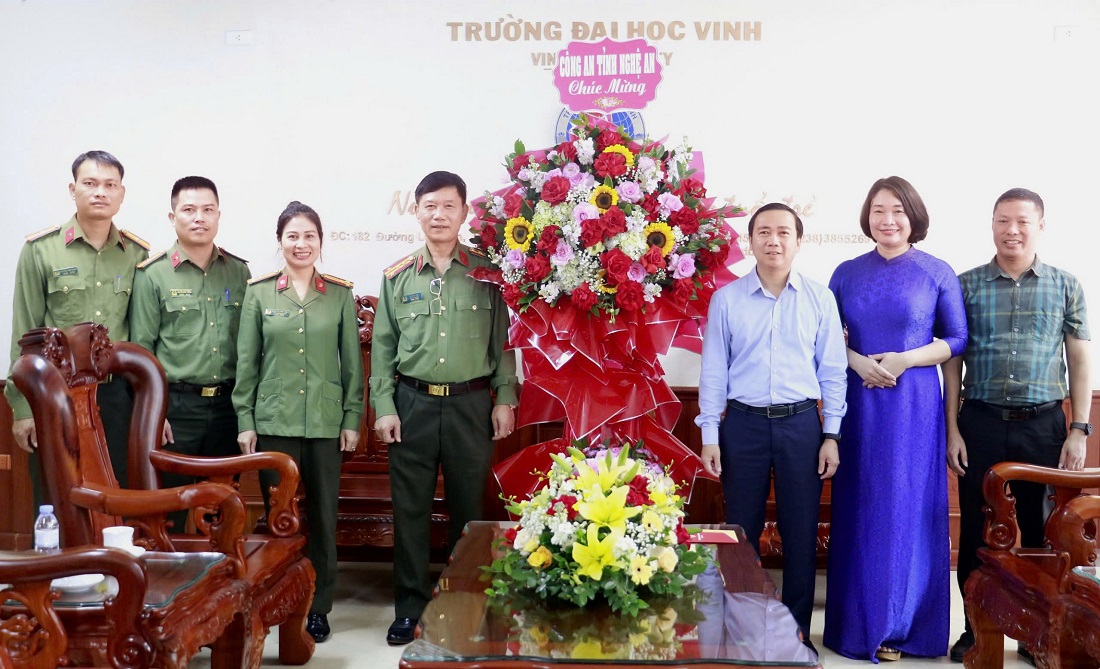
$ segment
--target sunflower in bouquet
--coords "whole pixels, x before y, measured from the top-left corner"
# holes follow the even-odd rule
[[[520,519],[495,546],[500,556],[484,568],[492,582],[486,592],[492,597],[509,597],[516,589],[542,600],[563,600],[579,606],[603,599],[613,610],[633,617],[648,606],[646,598],[683,596],[685,586],[713,560],[709,547],[689,543],[689,533],[684,526],[683,498],[677,494],[677,486],[642,443],[590,448],[586,440],[577,440],[565,455],[553,453],[553,465],[545,475],[545,485],[523,501],[510,500],[507,509]]]
[[[723,219],[743,213],[726,207],[714,208],[701,181],[693,176],[691,147],[685,142],[671,150],[658,141],[635,142],[619,126],[581,114],[573,122],[569,140],[549,150],[528,151],[519,140],[505,162],[513,181],[510,187],[479,202],[474,244],[484,250],[500,270],[504,298],[512,309],[523,312],[535,299],[554,305],[566,300],[579,311],[608,314],[637,312],[657,300],[666,299],[682,309],[702,291],[708,295],[714,291],[713,272],[727,261],[732,232]]]

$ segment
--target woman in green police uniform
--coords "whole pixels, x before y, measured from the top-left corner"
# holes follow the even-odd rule
[[[363,380],[356,311],[351,282],[317,272],[314,266],[321,253],[322,225],[315,210],[296,201],[289,204],[279,217],[276,232],[285,260],[285,268],[250,281],[244,298],[238,341],[237,381],[232,397],[238,420],[238,442],[243,452],[281,451],[294,457],[300,468],[305,491],[309,533],[307,551],[317,573],[316,590],[306,630],[320,643],[331,635],[327,615],[331,610],[337,564],[335,532],[342,451],[355,451],[359,436],[358,429],[363,408]],[[263,491],[279,481],[276,472],[260,472]]]

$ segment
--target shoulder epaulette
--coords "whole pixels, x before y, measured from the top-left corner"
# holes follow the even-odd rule
[[[224,254],[237,260],[247,264],[248,262],[247,260],[239,256],[228,251],[223,247],[219,247],[220,251]]]
[[[253,278],[248,281],[248,286],[259,282],[277,277],[281,272],[280,270],[276,270],[266,274]]]
[[[55,232],[59,232],[61,229],[61,225],[55,225],[25,236],[25,242],[32,242]]]
[[[400,260],[388,267],[383,272],[385,277],[389,280],[391,280],[404,270],[413,265],[415,254],[412,254]]]
[[[138,245],[147,251],[150,249],[150,244],[142,238],[127,230],[120,230],[120,234],[124,236]]]
[[[150,256],[150,257],[145,260],[137,264],[136,267],[138,269],[144,269],[151,264],[161,258],[166,256],[166,250],[162,250]]]
[[[487,259],[489,257],[485,250],[475,246],[470,246],[468,250],[470,254]]]
[[[345,279],[328,274],[321,274],[321,277],[325,279],[326,281],[351,289],[353,288],[353,282]]]

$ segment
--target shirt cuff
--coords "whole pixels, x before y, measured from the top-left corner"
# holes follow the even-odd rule
[[[825,417],[823,421],[823,433],[832,433],[839,434],[842,419],[838,417]]]
[[[719,430],[717,426],[706,426],[701,428],[702,442],[704,445],[713,444],[719,444]]]
[[[496,394],[495,405],[503,405],[518,406],[518,401],[516,391],[514,385],[502,385],[495,389]]]
[[[254,416],[254,414],[250,413],[246,415],[238,415],[238,432],[252,431],[256,431]]]

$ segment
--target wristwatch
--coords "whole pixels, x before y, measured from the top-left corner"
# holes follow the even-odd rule
[[[1087,422],[1071,422],[1070,429],[1079,429],[1083,431],[1086,437],[1091,435],[1093,428],[1092,424]]]
[[[823,433],[822,435],[823,439],[831,439],[839,443],[841,439],[841,435],[837,433]]]

